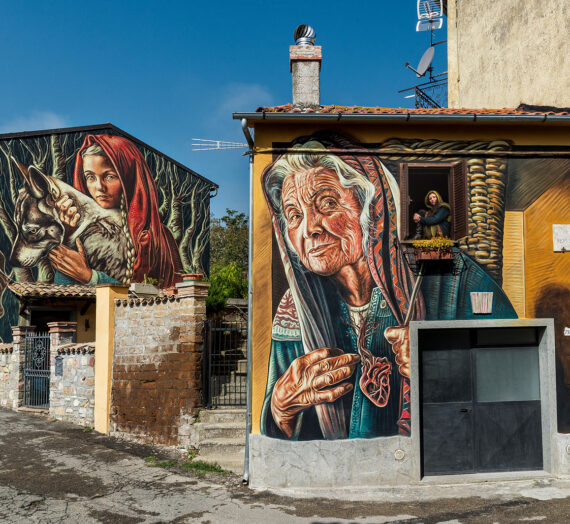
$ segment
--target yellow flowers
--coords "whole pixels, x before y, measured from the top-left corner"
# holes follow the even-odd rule
[[[434,237],[430,239],[425,239],[417,240],[413,241],[414,248],[421,249],[443,251],[448,251],[453,247],[454,243],[452,240],[446,237]]]

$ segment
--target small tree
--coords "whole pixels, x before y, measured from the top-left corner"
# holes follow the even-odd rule
[[[242,271],[234,261],[226,266],[219,268],[212,272],[210,279],[211,284],[206,302],[207,308],[209,312],[214,312],[219,311],[225,307],[228,298],[247,298],[248,286],[247,280],[243,278]]]
[[[214,274],[217,270],[230,264],[235,263],[241,272],[248,269],[248,219],[246,215],[235,210],[230,209],[226,209],[226,215],[220,218],[212,218],[211,222],[210,239],[210,260],[211,274]]]

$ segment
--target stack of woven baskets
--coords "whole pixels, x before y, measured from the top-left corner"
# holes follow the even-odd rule
[[[469,235],[460,240],[459,246],[476,259],[500,285],[502,281],[502,255],[507,167],[506,159],[486,157],[467,159],[469,200],[468,219],[468,227]],[[509,143],[496,141],[488,144],[485,148],[490,151],[501,151],[509,149]]]

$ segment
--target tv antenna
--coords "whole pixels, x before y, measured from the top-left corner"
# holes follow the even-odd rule
[[[248,148],[247,144],[239,142],[234,142],[222,140],[215,140],[196,138],[192,138],[192,151],[203,151],[218,150],[237,149]]]
[[[410,66],[409,62],[404,63],[406,67],[416,73],[417,78],[425,77],[426,73],[429,73],[429,80],[421,84],[399,91],[401,93],[409,91],[415,91],[408,98],[415,97],[416,107],[441,107],[440,103],[426,92],[428,90],[432,92],[438,87],[447,86],[447,72],[436,75],[433,74],[433,69],[432,65],[435,55],[435,46],[448,42],[445,40],[434,42],[434,31],[441,29],[443,25],[443,11],[442,0],[417,0],[417,13],[416,32],[430,31],[430,45],[423,54],[416,68]]]

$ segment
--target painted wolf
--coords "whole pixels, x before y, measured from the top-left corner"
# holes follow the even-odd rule
[[[100,271],[122,283],[127,273],[128,229],[122,227],[121,211],[117,209],[103,209],[91,198],[59,179],[46,175],[34,166],[26,167],[14,160],[23,178],[23,186],[20,190],[16,201],[14,219],[17,231],[9,261],[13,267],[32,267],[48,255],[49,251],[58,245],[62,244],[71,249],[76,249],[76,240],[79,239],[83,245],[89,266],[93,270]],[[67,229],[59,217],[59,210],[54,203],[64,194],[73,199],[80,215],[79,220],[74,230]]]

